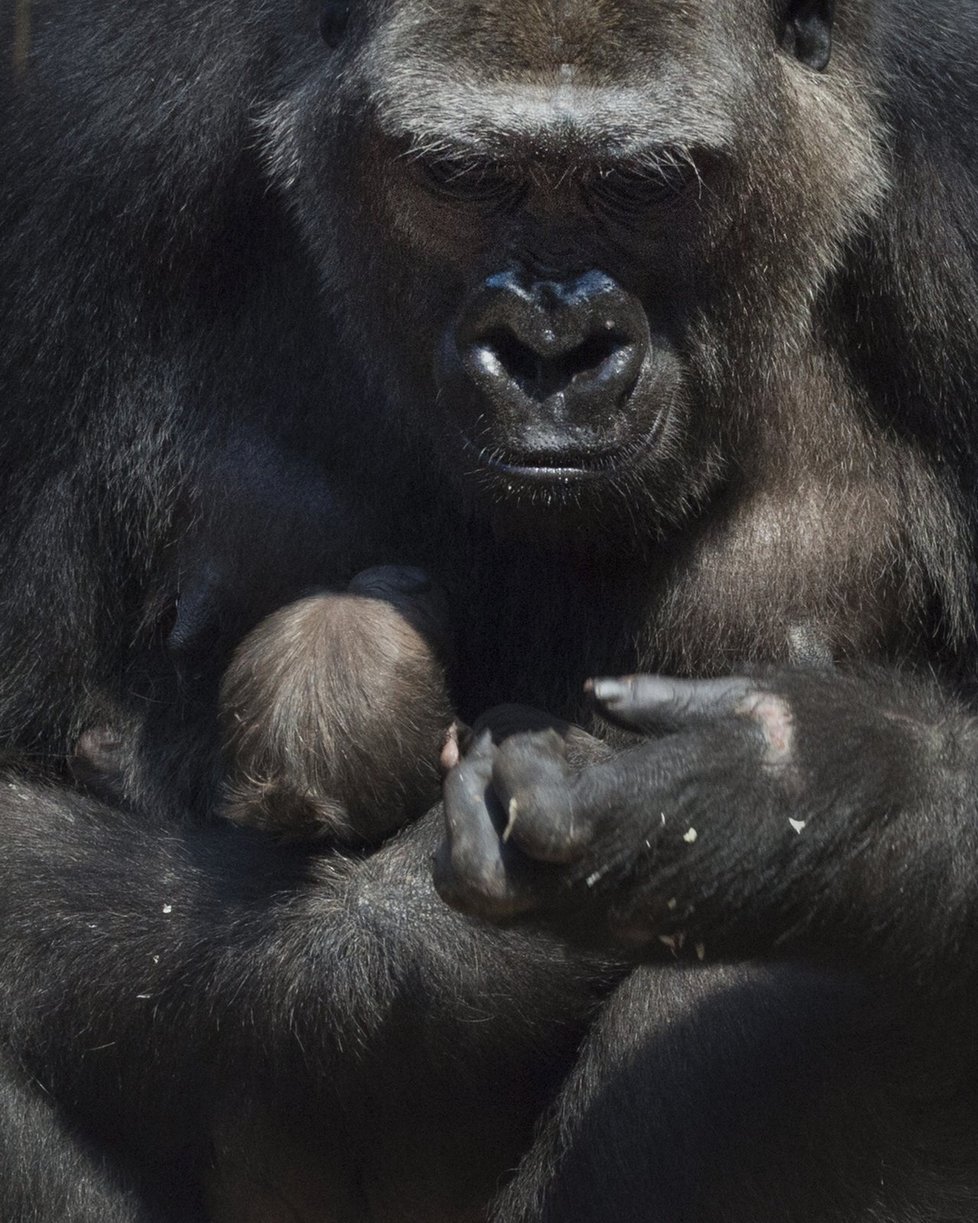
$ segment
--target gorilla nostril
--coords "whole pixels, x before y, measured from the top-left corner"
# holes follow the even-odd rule
[[[559,362],[568,383],[580,375],[599,374],[611,359],[629,344],[627,337],[615,330],[611,329],[603,332],[597,332],[588,337],[575,349],[565,355]]]
[[[499,373],[513,381],[528,398],[543,401],[576,383],[599,382],[629,346],[629,338],[622,332],[613,328],[592,333],[576,346],[568,350],[549,354],[540,353],[504,327],[486,334],[480,346],[488,364],[494,365]]]
[[[510,332],[504,329],[498,329],[489,333],[478,346],[482,351],[487,364],[495,366],[498,373],[511,379],[527,394],[531,393],[530,388],[535,385],[539,378],[542,361],[539,355]]]

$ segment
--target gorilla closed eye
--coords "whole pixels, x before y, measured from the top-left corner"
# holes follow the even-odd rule
[[[333,0],[322,7],[319,20],[319,29],[324,42],[331,48],[336,48],[342,40],[348,26],[351,7],[349,0]]]
[[[675,154],[651,166],[619,166],[603,168],[588,186],[588,195],[606,209],[620,213],[631,213],[674,199],[687,190],[693,181],[698,181],[699,175],[695,162],[684,154]]]
[[[414,164],[424,187],[431,193],[456,202],[468,202],[502,208],[519,202],[526,193],[525,186],[485,164],[469,162],[459,158],[443,157],[419,157]]]

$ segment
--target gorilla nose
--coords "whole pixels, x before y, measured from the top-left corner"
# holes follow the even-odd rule
[[[614,390],[617,383],[627,381],[623,377],[631,355],[627,339],[609,322],[579,341],[568,340],[553,329],[540,330],[540,336],[527,339],[510,330],[501,329],[488,333],[476,354],[491,376],[507,378],[518,386],[527,398],[541,402],[572,387],[593,394]]]
[[[460,352],[469,376],[495,401],[577,423],[597,424],[615,415],[636,384],[648,344],[648,329],[641,305],[605,274],[592,270],[571,280],[531,280],[511,271],[489,278],[471,303],[459,329]]]

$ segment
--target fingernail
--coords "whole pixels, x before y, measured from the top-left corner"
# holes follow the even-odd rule
[[[588,680],[590,694],[596,699],[605,703],[623,699],[627,694],[628,689],[626,684],[617,679],[605,678]]]
[[[478,735],[472,748],[470,754],[478,754],[485,755],[492,749],[492,735],[490,729],[485,729]]]

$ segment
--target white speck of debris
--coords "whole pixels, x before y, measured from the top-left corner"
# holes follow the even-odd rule
[[[151,997],[151,995],[147,993],[145,994],[140,994],[136,996],[138,1000],[149,1000]]]
[[[705,944],[700,942],[695,945],[695,950],[698,960],[703,961],[706,953]]]
[[[586,878],[585,883],[588,888],[593,888],[608,872],[612,868],[608,865],[598,869]]]
[[[803,830],[806,826],[806,821],[798,820],[789,818],[789,823],[796,833],[800,835]]]
[[[511,798],[508,805],[508,822],[502,836],[503,843],[508,843],[515,825],[518,814],[518,806],[516,798]]]
[[[167,915],[171,914],[173,909],[172,904],[164,904],[162,907],[163,914]]]
[[[670,898],[667,902],[667,908],[671,911],[675,910],[678,903],[677,898],[673,897],[675,898]]]
[[[651,850],[652,844],[651,838],[646,838],[644,842],[646,848]]]
[[[671,935],[659,935],[658,937],[660,942],[671,950],[675,956],[682,948],[685,941],[685,931],[678,931]]]
[[[157,965],[160,961],[160,954],[153,954],[151,957],[153,963]]]
[[[692,844],[697,840],[698,834],[695,828],[691,828],[684,834],[683,839],[685,843]]]
[[[661,827],[665,827],[666,823],[666,816],[665,812],[660,812]]]

